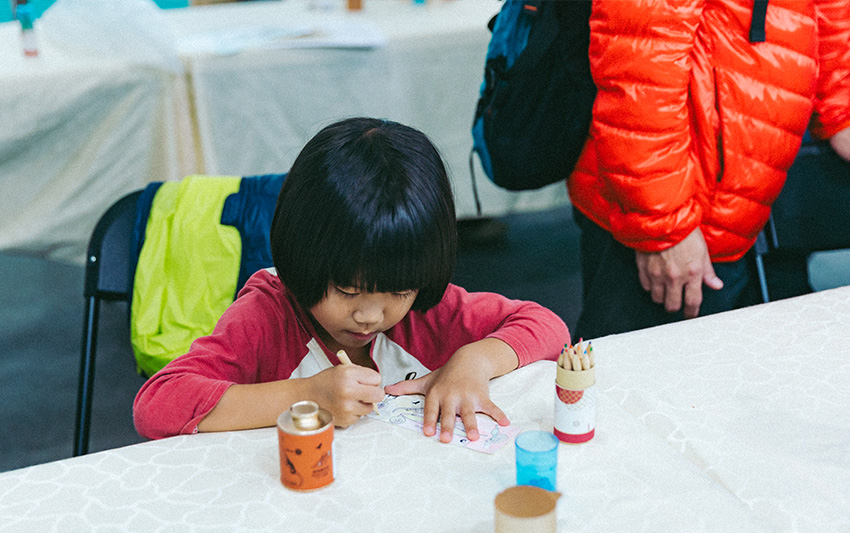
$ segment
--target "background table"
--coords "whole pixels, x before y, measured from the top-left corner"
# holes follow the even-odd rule
[[[137,67],[126,62],[105,59],[68,57],[42,40],[40,57],[34,58],[22,57],[18,23],[0,23],[0,212],[0,249],[48,256],[56,259],[81,262],[89,236],[97,220],[109,205],[126,192],[158,179],[175,179],[189,167],[180,168],[176,128],[184,106],[185,92],[181,78],[167,72]]]
[[[385,45],[368,48],[337,47],[293,49],[282,43],[281,48],[257,46],[237,53],[215,53],[217,48],[181,50],[189,71],[197,117],[198,143],[205,172],[217,174],[278,172],[289,167],[303,144],[324,125],[343,117],[361,115],[389,118],[421,129],[433,139],[446,160],[454,185],[459,217],[476,215],[468,166],[471,144],[471,124],[483,76],[484,58],[489,40],[488,21],[501,8],[501,2],[490,0],[432,0],[421,6],[409,0],[365,0],[362,12],[309,9],[311,2],[304,0],[228,4],[165,12],[184,44],[200,36],[221,36],[220,49],[228,50],[226,39],[241,31],[245,34],[289,28],[372,28],[386,39]],[[556,184],[538,192],[512,193],[496,188],[486,178],[475,160],[484,212],[491,215],[563,205],[567,200],[565,184]]]
[[[563,531],[847,531],[850,526],[850,418],[846,415],[850,406],[850,287],[675,324],[594,340],[599,394],[597,435],[588,444],[560,445],[558,522]],[[511,446],[489,455],[447,445],[381,421],[366,419],[336,434],[334,456],[338,480],[326,488],[310,493],[295,493],[280,486],[276,437],[273,429],[186,436],[151,442],[0,474],[0,529],[47,531],[93,530],[97,526],[126,531],[180,530],[229,531],[239,528],[339,531],[492,531],[494,495],[515,482]],[[526,429],[552,429],[555,366],[542,361],[492,381],[490,394],[516,425]]]
[[[193,173],[248,175],[286,171],[304,143],[324,125],[347,116],[368,115],[401,121],[424,131],[433,139],[447,161],[455,192],[459,217],[476,215],[468,168],[472,118],[482,77],[488,38],[487,22],[502,4],[496,0],[432,0],[421,6],[407,0],[366,0],[362,12],[350,13],[342,9],[309,9],[329,2],[302,0],[241,3],[163,10],[163,33],[172,29],[183,72],[175,73],[119,57],[87,56],[40,35],[41,57],[26,60],[22,57],[17,23],[0,24],[0,186],[0,249],[82,263],[89,235],[101,213],[123,194],[156,180],[174,180]],[[292,48],[292,43],[264,43],[254,39],[254,46],[242,46],[251,35],[307,27],[348,31],[355,37],[357,28],[370,28],[383,39],[381,46],[353,47],[342,44]],[[510,193],[491,185],[477,167],[484,213],[492,216],[564,205],[568,200],[563,183],[530,193]]]

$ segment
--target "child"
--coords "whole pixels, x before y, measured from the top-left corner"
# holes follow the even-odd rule
[[[137,432],[151,439],[186,433],[254,428],[275,425],[277,416],[299,400],[312,400],[332,413],[336,426],[349,427],[388,394],[425,394],[424,434],[435,435],[438,417],[442,419],[440,440],[449,442],[459,414],[471,441],[478,438],[475,412],[486,413],[503,426],[509,423],[503,412],[489,400],[489,380],[538,359],[555,359],[568,337],[567,327],[554,313],[534,303],[511,300],[491,293],[469,293],[449,283],[456,259],[455,210],[449,181],[440,155],[424,134],[401,124],[368,118],[351,118],[326,127],[309,141],[295,160],[280,192],[271,229],[271,248],[276,274],[263,269],[252,276],[209,336],[195,340],[189,352],[171,362],[140,389],[133,407]],[[336,354],[344,349],[354,364],[342,364]]]

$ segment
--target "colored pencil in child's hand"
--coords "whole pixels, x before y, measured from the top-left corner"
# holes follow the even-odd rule
[[[352,362],[345,351],[346,350],[339,350],[336,355],[337,355],[338,359],[344,364],[348,365],[352,365],[353,363]]]
[[[343,365],[353,365],[353,363],[350,359],[345,350],[339,350],[336,355]],[[373,412],[379,415],[379,411],[376,404],[372,404]]]

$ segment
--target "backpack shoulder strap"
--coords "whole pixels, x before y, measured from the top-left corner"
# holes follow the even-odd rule
[[[766,34],[765,27],[767,6],[769,0],[753,0],[753,8],[749,38],[751,43],[762,42],[766,42]]]

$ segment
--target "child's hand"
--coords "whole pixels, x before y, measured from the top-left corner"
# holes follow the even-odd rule
[[[379,373],[372,369],[356,365],[338,365],[324,370],[309,378],[310,382],[311,396],[319,405],[332,413],[335,425],[341,427],[349,426],[371,411],[374,403],[382,401],[384,397],[384,393],[381,387],[381,377]]]
[[[505,343],[496,339],[485,339],[465,346],[458,350],[444,366],[419,379],[399,382],[385,387],[386,393],[394,395],[425,394],[423,431],[426,436],[435,435],[438,417],[441,424],[440,441],[451,442],[457,415],[460,416],[469,439],[473,441],[479,438],[476,413],[486,413],[499,424],[504,426],[510,423],[503,411],[489,399],[489,380],[517,367],[516,353]]]

